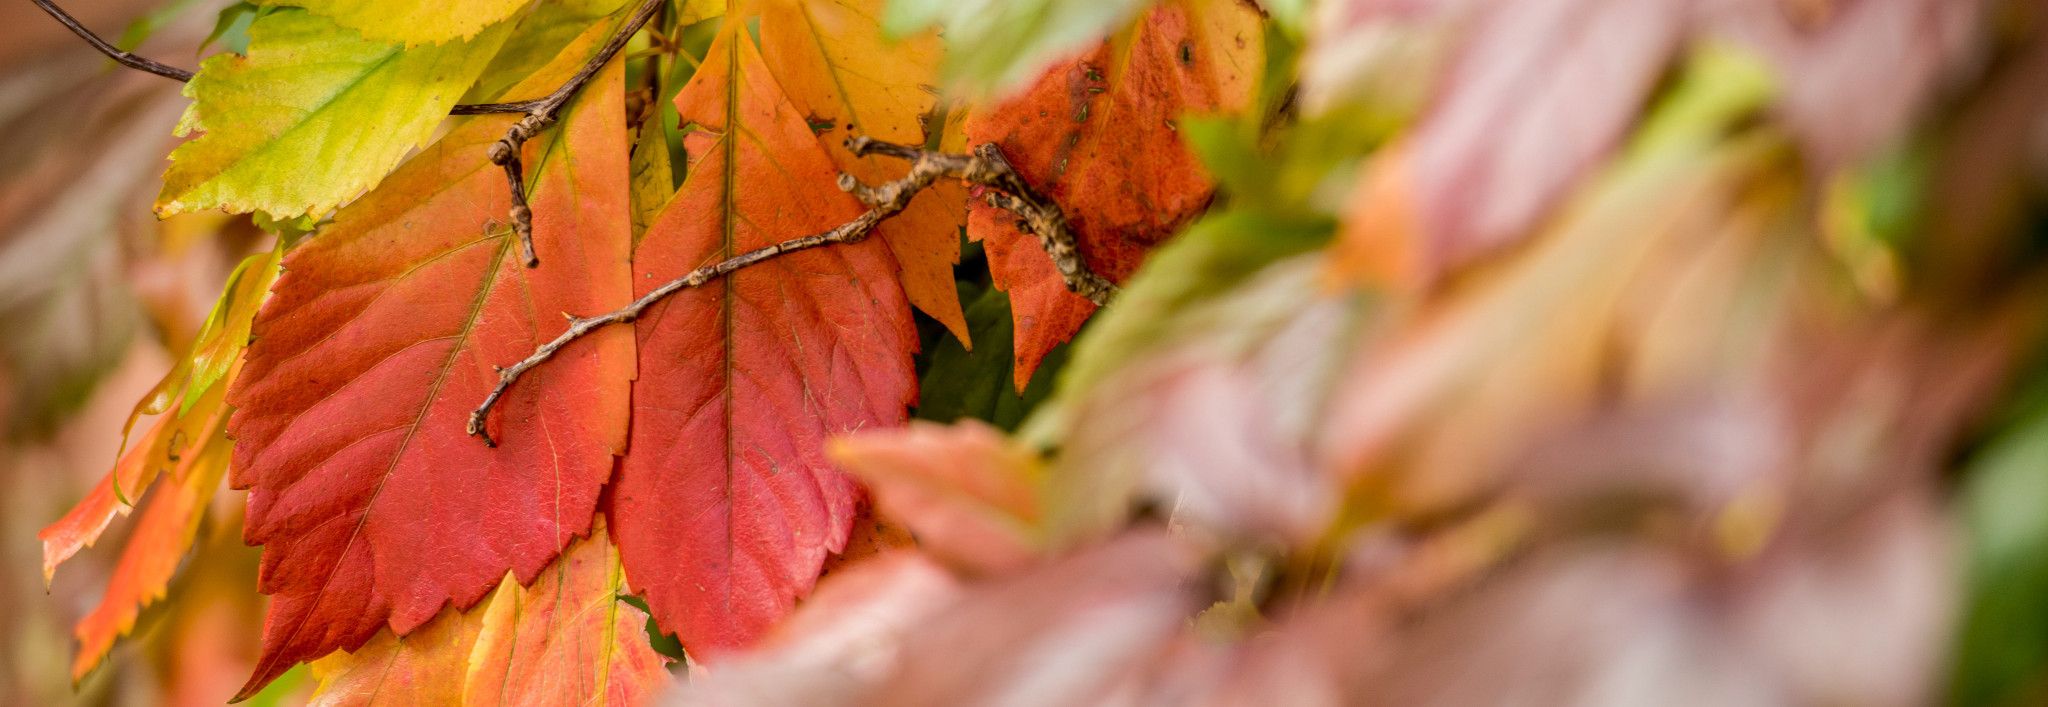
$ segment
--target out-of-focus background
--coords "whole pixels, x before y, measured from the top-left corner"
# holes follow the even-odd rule
[[[213,546],[170,591],[202,607],[168,616],[145,613],[137,630],[143,639],[116,648],[116,658],[72,688],[72,625],[96,605],[131,523],[117,521],[97,545],[66,564],[44,588],[36,533],[76,502],[113,465],[130,411],[171,367],[171,351],[182,351],[196,334],[233,266],[262,240],[246,217],[207,213],[157,221],[150,209],[185,100],[176,82],[115,66],[29,2],[0,3],[0,503],[5,571],[0,580],[0,704],[217,704],[246,678],[263,608],[250,591],[257,552],[215,521],[200,529],[199,542]],[[197,67],[199,45],[215,27],[218,4],[188,0],[93,0],[66,8],[82,22],[110,38],[121,36],[144,54],[186,68]],[[221,495],[210,518],[232,517],[240,496]]]

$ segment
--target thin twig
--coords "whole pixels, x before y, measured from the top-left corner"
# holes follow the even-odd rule
[[[32,0],[35,4],[98,51],[124,66],[181,82],[189,82],[194,76],[194,72],[169,65],[119,49],[84,26],[51,0]],[[451,108],[450,115],[468,115],[502,113],[524,113],[533,109],[543,98],[512,103],[459,104]]]
[[[914,147],[857,137],[849,139],[846,146],[857,156],[880,154],[912,163],[906,177],[871,188],[842,172],[837,185],[870,208],[858,217],[829,231],[796,238],[751,251],[694,270],[651,291],[620,309],[590,318],[563,313],[570,325],[564,332],[512,366],[498,368],[499,381],[469,418],[466,430],[494,448],[497,442],[485,429],[489,412],[516,381],[529,371],[551,359],[561,348],[609,324],[633,322],[649,307],[682,290],[697,287],[741,269],[784,254],[836,243],[852,243],[865,239],[877,225],[905,209],[915,196],[942,178],[954,178],[992,188],[990,195],[1005,197],[989,203],[1017,214],[1024,227],[1037,234],[1053,256],[1070,288],[1101,304],[1117,291],[1115,285],[1089,272],[1073,246],[1074,240],[1059,209],[1029,188],[992,143],[981,146],[973,155],[932,152]]]
[[[489,158],[505,170],[512,202],[509,212],[511,224],[520,241],[524,260],[528,268],[539,266],[532,235],[531,211],[527,203],[519,152],[524,143],[557,121],[560,111],[630,40],[668,0],[644,0],[624,26],[567,81],[551,93],[540,98],[506,103],[460,104],[450,110],[451,115],[523,113],[524,117],[507,130],[505,137],[491,147]],[[37,5],[99,51],[125,66],[184,82],[191,81],[193,73],[120,50],[87,29],[50,0],[33,0]]]
[[[119,49],[93,33],[65,11],[49,0],[33,0],[36,5],[100,52],[127,67],[182,82],[190,81],[194,72],[171,66]]]
[[[668,0],[645,0],[632,16],[610,40],[564,84],[547,96],[527,102],[504,104],[489,104],[493,107],[521,108],[526,115],[508,130],[505,136],[490,148],[489,158],[505,169],[511,193],[512,205],[509,212],[512,227],[519,237],[526,266],[532,268],[540,265],[532,238],[531,212],[526,199],[519,153],[524,143],[556,121],[560,111],[629,41],[656,13]]]

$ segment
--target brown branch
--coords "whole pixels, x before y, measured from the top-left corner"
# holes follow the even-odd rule
[[[181,82],[188,82],[193,76],[193,72],[164,64],[117,48],[86,28],[74,18],[50,0],[32,0],[35,4],[71,31],[103,54],[124,66]]]
[[[609,41],[566,82],[547,96],[525,102],[479,106],[493,108],[492,112],[524,112],[525,116],[510,128],[504,137],[490,148],[489,156],[492,162],[504,167],[513,201],[509,211],[511,224],[520,241],[525,264],[530,268],[540,265],[532,238],[531,212],[526,199],[519,153],[525,142],[557,120],[560,111],[629,41],[668,0],[644,0],[632,16]]]
[[[489,155],[492,161],[505,169],[512,202],[509,212],[511,225],[520,240],[524,261],[529,268],[540,265],[532,238],[531,211],[527,203],[519,152],[524,143],[556,121],[560,111],[630,40],[665,5],[668,0],[644,0],[618,32],[568,80],[554,91],[540,98],[516,102],[455,105],[450,111],[451,115],[523,113],[524,117],[507,130],[506,136],[492,146]],[[33,0],[39,7],[101,52],[125,66],[184,82],[191,81],[193,73],[120,50],[90,31],[50,0]]]
[[[84,26],[51,0],[32,0],[35,4],[98,51],[124,66],[181,82],[189,82],[194,76],[194,72],[169,65],[119,49]],[[543,98],[512,103],[459,104],[451,108],[450,115],[464,115],[530,112]]]
[[[518,151],[526,141],[555,122],[560,111],[664,4],[667,0],[645,0],[623,27],[565,83],[544,97],[515,102],[455,105],[450,111],[450,115],[521,113],[525,114],[491,150],[492,161],[505,169],[513,203],[509,214],[512,226],[520,238],[523,256],[528,267],[538,266],[531,233],[531,212],[527,205]],[[99,51],[122,65],[182,82],[191,81],[193,73],[118,49],[85,27],[50,0],[32,0],[43,10]]]
[[[1040,236],[1072,289],[1101,304],[1114,294],[1117,286],[1089,272],[1074,248],[1074,239],[1060,210],[1030,189],[993,144],[984,144],[971,155],[931,152],[919,148],[857,137],[848,140],[847,147],[858,156],[877,154],[910,161],[910,169],[904,178],[871,188],[842,172],[837,184],[870,208],[858,217],[831,230],[784,241],[696,269],[653,290],[618,310],[588,318],[565,313],[570,325],[561,335],[537,348],[530,356],[510,366],[498,368],[499,380],[491,392],[468,418],[467,431],[495,448],[496,442],[485,429],[489,412],[516,381],[527,372],[551,359],[565,346],[608,324],[634,322],[647,308],[682,290],[697,287],[746,267],[786,254],[835,243],[853,243],[865,239],[877,225],[907,208],[913,198],[941,178],[954,178],[992,188],[990,204],[1017,213],[1021,226]]]

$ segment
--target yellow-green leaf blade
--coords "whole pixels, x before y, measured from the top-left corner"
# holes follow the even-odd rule
[[[324,213],[373,186],[411,149],[424,141],[488,63],[506,37],[505,25],[496,25],[469,41],[406,49],[397,44],[370,41],[325,19],[294,8],[264,15],[252,26],[249,56],[221,55],[208,59],[184,92],[196,101],[180,131],[197,129],[205,134],[174,149],[156,209],[160,216],[214,208],[237,212],[261,211],[277,217]]]
[[[406,45],[437,44],[459,39],[466,40],[475,37],[487,27],[510,17],[528,4],[530,0],[438,0],[434,2],[419,2],[415,0],[260,0],[259,4],[297,6],[328,19],[341,26],[358,32],[372,41],[398,42]]]

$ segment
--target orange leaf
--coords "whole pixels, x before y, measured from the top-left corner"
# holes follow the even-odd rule
[[[313,663],[320,684],[313,702],[318,705],[639,705],[670,679],[661,656],[652,649],[645,632],[646,615],[619,600],[624,581],[617,551],[608,540],[599,515],[590,536],[574,543],[528,588],[507,580],[482,604],[466,612],[448,611],[404,638],[385,631],[357,651],[333,654]]]
[[[857,158],[842,144],[848,136],[861,135],[897,143],[926,144],[930,131],[924,121],[938,104],[934,89],[942,46],[934,32],[893,41],[883,35],[878,18],[884,3],[880,0],[777,0],[762,5],[759,37],[764,60],[792,104],[810,121],[838,169],[873,185],[901,177],[902,163],[877,157]],[[944,324],[961,341],[971,345],[952,268],[959,260],[959,231],[966,219],[966,190],[959,182],[945,179],[914,199],[907,209],[875,228],[898,261],[902,285],[910,302]]]
[[[613,490],[612,525],[633,588],[645,597],[656,620],[700,658],[752,642],[812,588],[825,557],[844,548],[860,494],[854,482],[825,462],[822,447],[829,436],[854,429],[899,423],[916,392],[910,355],[918,339],[886,245],[871,240],[793,253],[752,266],[651,306],[638,322],[639,377],[634,385],[632,439]],[[711,47],[703,65],[676,98],[692,159],[687,179],[636,249],[634,285],[642,294],[697,267],[791,238],[826,231],[862,213],[858,202],[836,188],[832,161],[768,71],[743,22],[732,21]]]
[[[1424,247],[1414,194],[1413,177],[1405,148],[1391,146],[1369,158],[1346,206],[1337,240],[1333,246],[1328,272],[1332,284],[1359,284],[1384,287],[1409,295],[1418,291],[1429,274],[1423,271],[1420,260]]]
[[[1146,252],[1201,214],[1213,196],[1213,181],[1178,136],[1174,122],[1186,113],[1242,111],[1251,100],[1264,53],[1259,14],[1235,0],[1178,0],[1161,4],[1146,13],[1128,36],[1054,68],[1023,94],[1004,103],[973,112],[964,128],[970,144],[995,141],[1026,180],[1063,208],[1091,271],[1120,282],[1137,269]],[[1096,306],[1069,291],[1037,240],[1015,229],[1015,216],[981,203],[970,204],[968,235],[984,242],[996,285],[1010,294],[1015,322],[1015,384],[1021,392],[1045,354],[1074,335]]]
[[[116,498],[116,485],[127,495],[137,494],[153,482],[158,472],[156,449],[160,440],[170,437],[169,431],[180,419],[175,415],[167,415],[158,419],[149,431],[117,461],[113,469],[65,516],[39,531],[38,536],[43,545],[43,571],[46,584],[51,580],[57,567],[81,550],[94,544],[116,515],[126,515],[134,508]]]
[[[259,586],[273,598],[265,630],[263,658],[240,697],[248,697],[294,663],[363,644],[386,625],[402,636],[427,622],[445,604],[469,608],[510,572],[529,582],[574,538],[586,533],[600,492],[623,445],[632,344],[629,332],[614,328],[578,342],[515,385],[492,413],[489,432],[502,443],[495,449],[466,434],[467,416],[497,381],[492,367],[519,360],[567,328],[562,312],[588,315],[616,309],[628,300],[630,230],[621,63],[614,61],[587,86],[557,128],[526,144],[538,269],[525,268],[512,230],[499,224],[509,207],[504,175],[485,156],[513,119],[495,115],[467,121],[415,157],[285,258],[285,270],[256,323],[246,368],[233,387],[234,487],[251,489],[244,539],[265,546]],[[531,96],[554,86],[608,35],[599,25],[511,94]]]
[[[193,442],[167,457],[174,465],[169,470],[174,483],[158,487],[150,497],[120,557],[98,606],[76,624],[74,631],[81,644],[72,669],[73,680],[81,679],[105,657],[117,638],[132,630],[140,611],[165,596],[168,584],[194,539],[206,507],[218,489],[227,465],[230,446],[223,433],[227,413],[217,387],[175,422],[196,422]]]
[[[237,364],[247,343],[250,322],[277,272],[276,251],[251,256],[237,268],[220,302],[205,322],[188,356],[182,358],[134,408],[123,430],[124,453],[112,470],[66,515],[37,534],[44,546],[44,577],[47,584],[57,566],[96,541],[115,515],[126,515],[163,468],[185,469],[179,460],[197,453],[225,411],[221,409],[222,381]],[[162,414],[140,439],[126,438],[138,417],[145,414]]]

